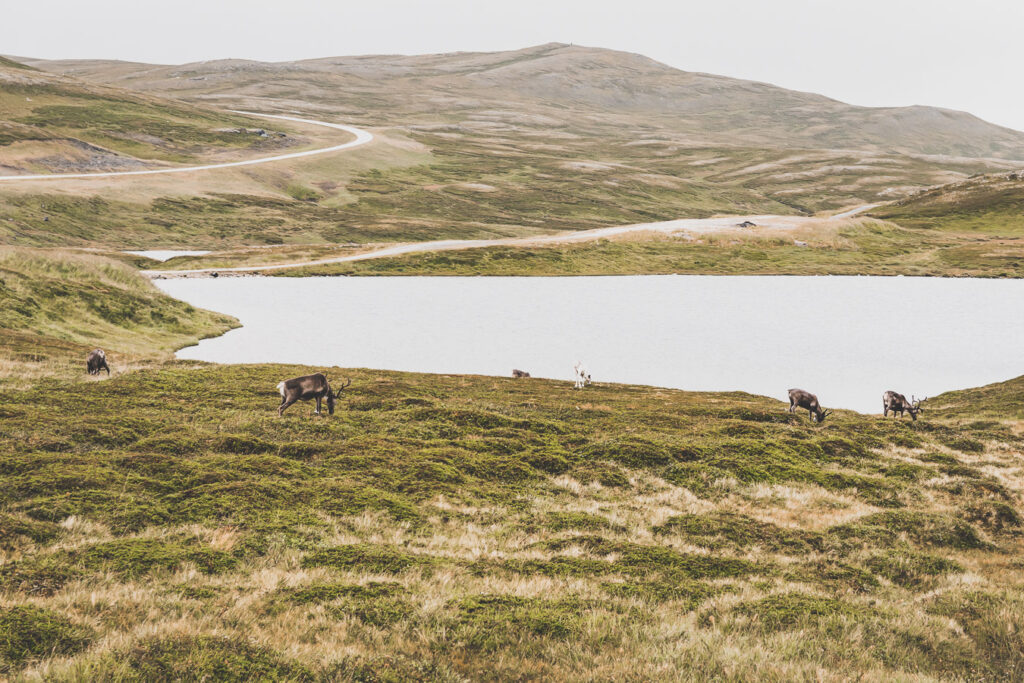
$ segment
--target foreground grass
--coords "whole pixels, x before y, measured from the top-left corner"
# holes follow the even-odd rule
[[[304,404],[277,418],[275,383],[309,368],[289,366],[185,366],[174,364],[78,385],[44,379],[28,390],[8,392],[3,403],[0,596],[1,665],[11,674],[57,679],[262,678],[369,680],[493,678],[595,679],[709,677],[745,679],[943,677],[1018,677],[1024,673],[1024,597],[1020,560],[1021,410],[975,414],[970,402],[1021,406],[1024,380],[935,398],[932,414],[914,424],[843,412],[821,427],[787,413],[779,401],[742,394],[702,394],[626,386],[596,386],[577,393],[561,382],[327,369],[329,377],[354,379],[334,417],[314,417]]]
[[[19,250],[3,254],[0,437],[0,676],[29,680],[421,680],[516,679],[603,680],[706,678],[775,680],[1018,679],[1024,676],[1024,540],[1021,517],[1024,379],[935,397],[919,422],[900,422],[840,411],[821,426],[789,413],[780,401],[738,393],[695,393],[622,385],[596,385],[577,393],[565,382],[326,369],[331,379],[352,378],[335,415],[316,417],[304,403],[278,418],[276,382],[314,369],[292,365],[216,366],[169,361],[166,349],[232,322],[170,301],[120,262],[96,256]],[[116,373],[98,380],[83,376],[83,350],[109,340]]]

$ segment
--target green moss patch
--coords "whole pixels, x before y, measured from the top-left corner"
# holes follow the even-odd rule
[[[0,606],[0,673],[7,672],[31,660],[51,656],[60,656],[74,654],[84,649],[94,637],[92,630],[84,626],[75,624],[64,616],[50,610],[28,605]]]
[[[230,554],[191,542],[164,541],[144,538],[127,538],[46,554],[32,556],[0,567],[0,579],[5,587],[29,593],[49,594],[59,589],[69,581],[110,572],[126,579],[135,579],[157,571],[174,571],[186,563],[193,563],[204,573],[215,574],[233,570],[238,560]]]
[[[786,593],[769,596],[758,600],[741,603],[734,609],[734,613],[746,616],[752,626],[769,631],[789,629],[811,625],[824,619],[835,618],[847,618],[856,619],[865,617],[869,610],[865,607],[837,599],[801,593]]]
[[[270,649],[239,638],[204,636],[173,636],[143,640],[121,655],[122,663],[137,680],[167,681],[192,680],[241,681],[270,680],[309,681],[317,680],[313,671],[298,662],[290,660]]]
[[[0,550],[12,550],[17,546],[27,542],[44,543],[51,541],[58,535],[59,529],[56,524],[20,519],[11,515],[0,513]]]
[[[427,568],[434,567],[442,563],[441,559],[433,556],[409,553],[392,547],[366,544],[353,544],[324,549],[311,553],[302,559],[302,567],[324,566],[346,571],[373,573],[399,574],[414,568]]]
[[[915,511],[893,511],[873,514],[861,518],[854,522],[830,527],[826,533],[829,540],[843,547],[853,547],[859,544],[880,547],[894,547],[903,538],[916,545],[957,549],[990,549],[992,545],[981,537],[976,529],[966,522],[944,514]]]
[[[545,525],[549,530],[557,532],[570,530],[575,531],[587,531],[591,532],[612,530],[624,531],[624,527],[614,524],[605,517],[588,513],[578,512],[567,512],[557,511],[547,513],[545,517]]]
[[[632,579],[620,582],[603,582],[600,587],[610,595],[622,598],[637,598],[657,603],[668,602],[678,603],[686,610],[694,610],[705,600],[725,592],[727,588],[692,580],[684,575],[669,573],[653,579],[641,580]]]
[[[873,556],[866,561],[866,566],[878,575],[886,578],[898,585],[910,588],[918,587],[941,575],[965,571],[963,567],[955,561],[935,555],[900,551]]]
[[[403,597],[405,590],[401,585],[393,582],[369,582],[364,584],[334,583],[323,583],[297,588],[279,590],[271,600],[271,612],[277,611],[283,603],[298,605],[323,605],[337,618],[353,617],[366,624],[381,627],[385,627],[410,618],[414,611],[409,601]]]
[[[825,559],[792,565],[784,575],[788,580],[802,582],[825,587],[833,590],[848,591],[858,593],[868,592],[879,587],[880,583],[874,575],[863,569],[840,561]]]
[[[540,639],[566,640],[579,636],[583,628],[585,614],[596,606],[594,602],[571,597],[554,600],[503,595],[478,595],[455,601],[449,605],[456,609],[454,640],[458,646],[469,649],[492,651],[516,645],[525,639],[535,640]]]
[[[714,549],[726,547],[747,550],[757,547],[767,550],[804,553],[822,549],[823,540],[820,534],[800,530],[784,529],[771,523],[761,522],[747,516],[734,513],[719,512],[707,515],[690,514],[670,517],[665,523],[652,528],[654,534],[679,536],[693,543]]]

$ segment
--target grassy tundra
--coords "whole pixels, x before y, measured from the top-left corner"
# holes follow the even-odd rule
[[[95,257],[84,263],[20,252],[1,269],[3,320],[23,320],[19,331],[3,325],[5,387],[0,416],[0,674],[17,679],[93,680],[212,679],[365,680],[549,679],[606,680],[705,678],[784,680],[1018,679],[1024,676],[1024,572],[1021,521],[1024,379],[936,397],[916,424],[839,411],[820,427],[787,412],[781,401],[739,393],[697,393],[601,383],[575,393],[566,382],[326,369],[329,379],[353,378],[333,418],[315,418],[305,403],[278,419],[276,382],[311,370],[296,366],[218,366],[170,361],[166,349],[231,325],[230,321],[171,302],[117,263]],[[90,325],[47,326],[48,314],[18,312],[44,300],[13,272],[60,270],[67,295],[84,304],[98,287],[138,305],[90,339]],[[115,376],[98,380],[84,376],[84,352],[99,340],[108,345]],[[170,328],[147,311],[179,318]]]

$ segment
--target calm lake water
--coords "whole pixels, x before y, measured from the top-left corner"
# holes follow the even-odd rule
[[[1009,379],[1024,374],[1024,281],[926,278],[820,277],[639,276],[540,278],[384,277],[173,279],[156,281],[162,290],[193,305],[235,315],[245,327],[180,351],[178,357],[226,363],[280,362],[310,365],[311,370],[333,365],[441,373],[508,375],[514,367],[542,377],[571,380],[577,358],[589,366],[595,382],[620,382],[696,390],[741,390],[786,400],[787,388],[798,387],[814,392],[825,406],[880,413],[882,392],[889,388],[917,397]]]
[[[142,250],[138,251],[128,251],[125,253],[130,253],[151,258],[158,261],[165,261],[178,256],[196,256],[208,254],[211,251],[203,250]]]

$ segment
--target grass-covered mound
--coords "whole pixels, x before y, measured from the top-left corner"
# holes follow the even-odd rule
[[[4,329],[4,346],[17,346],[16,331],[26,336],[47,338],[36,342],[44,346],[62,342],[86,345],[100,345],[126,352],[147,353],[167,352],[228,329],[235,323],[230,317],[198,309],[163,294],[134,269],[119,260],[73,251],[53,251],[23,248],[2,248],[0,252],[0,328]],[[21,345],[31,348],[35,343]]]
[[[871,214],[895,221],[905,226],[925,229],[1004,237],[1021,237],[1024,233],[1024,171],[977,176],[964,181],[938,186],[917,192],[902,200],[873,210]]]
[[[821,427],[786,412],[781,402],[740,393],[704,394],[607,384],[573,392],[567,383],[327,369],[328,376],[354,378],[334,417],[315,417],[305,403],[278,419],[276,382],[309,369],[281,366],[169,366],[73,385],[45,379],[5,395],[0,443],[0,525],[6,536],[0,574],[0,601],[7,606],[25,605],[62,615],[61,629],[94,629],[71,646],[30,652],[9,667],[54,678],[280,678],[300,680],[725,678],[783,680],[806,678],[1014,678],[1024,674],[1024,567],[1021,563],[1021,410],[988,411],[986,406],[1021,405],[1024,380],[933,398],[931,411],[914,424],[840,411]]]

